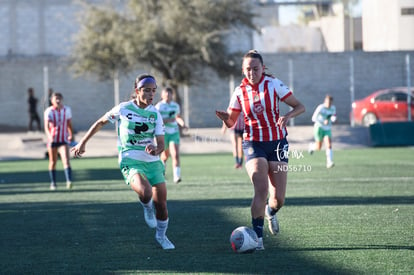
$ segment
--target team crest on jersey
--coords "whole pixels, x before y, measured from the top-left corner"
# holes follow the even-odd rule
[[[148,117],[148,121],[151,123],[155,123],[155,115],[151,115]]]
[[[264,109],[263,105],[259,102],[255,102],[257,103],[254,103],[253,111],[257,114],[259,114],[259,115],[263,113]]]

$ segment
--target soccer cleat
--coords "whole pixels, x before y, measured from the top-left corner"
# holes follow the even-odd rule
[[[269,230],[271,233],[271,234],[275,235],[279,233],[279,224],[276,215],[277,214],[271,215],[271,209],[268,204],[267,206],[266,204],[266,208],[265,212],[266,218],[268,221]]]
[[[262,238],[258,238],[258,244],[256,248],[256,250],[263,250],[265,249],[263,243],[263,238],[261,237]]]
[[[50,190],[56,190],[57,188],[56,184],[52,183],[50,186]]]
[[[161,245],[162,249],[167,250],[175,249],[175,247],[173,243],[167,238],[167,236],[162,237],[158,237],[156,236],[155,238],[157,242]]]
[[[174,167],[173,175],[174,183],[178,184],[177,183],[181,182],[181,171],[180,167]]]
[[[333,168],[335,166],[334,162],[330,161],[326,163],[328,164],[326,166],[329,170],[329,168]]]
[[[155,212],[152,203],[150,208],[144,206],[143,208],[144,210],[144,218],[147,224],[150,228],[155,228],[157,224],[156,218],[155,216]]]
[[[73,188],[72,187],[72,184],[69,180],[66,184],[66,188],[69,189]]]
[[[308,152],[311,156],[312,155],[314,151],[314,147],[313,143],[310,143],[308,147]]]

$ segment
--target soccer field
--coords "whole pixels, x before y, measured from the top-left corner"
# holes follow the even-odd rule
[[[205,274],[414,274],[414,147],[402,148],[382,148],[335,151],[335,168],[326,170],[324,151],[313,154],[293,155],[290,160],[286,203],[278,215],[281,231],[277,236],[270,235],[266,225],[264,236],[265,250],[247,254],[234,254],[228,240],[233,229],[243,225],[250,226],[250,205],[253,189],[244,170],[234,170],[232,154],[181,155],[183,181],[179,185],[172,182],[170,161],[167,168],[168,201],[170,224],[167,235],[177,248],[171,251],[164,251],[158,247],[154,239],[155,230],[147,228],[143,218],[143,211],[134,192],[124,184],[115,158],[91,158],[73,159],[74,188],[66,191],[61,163],[58,163],[58,191],[49,191],[47,160],[0,161],[0,273],[5,274],[109,274],[180,274],[184,273]]]

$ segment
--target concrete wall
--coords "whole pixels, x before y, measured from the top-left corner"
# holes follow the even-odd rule
[[[387,0],[363,0],[363,7],[362,21],[363,29],[363,47],[365,51],[377,51],[410,50],[414,50],[414,13],[402,15],[402,9],[414,9],[414,0],[395,0],[391,1]]]
[[[268,71],[292,87],[295,94],[306,106],[307,112],[296,119],[294,124],[301,125],[310,125],[313,109],[321,102],[326,93],[333,95],[338,114],[338,124],[348,124],[351,101],[350,86],[350,58],[353,57],[354,67],[355,98],[359,99],[380,88],[406,85],[405,57],[408,53],[411,58],[411,83],[414,84],[414,51],[410,52],[384,52],[314,53],[268,54],[263,55]],[[63,93],[65,103],[73,108],[73,122],[76,129],[85,130],[99,117],[114,105],[113,82],[100,82],[92,78],[74,78],[68,70],[64,59],[57,57],[34,57],[32,58],[6,58],[0,59],[0,124],[26,127],[28,120],[27,87],[33,87],[37,97],[41,100],[44,92],[43,77],[43,68],[47,65],[49,74],[49,86],[55,90]],[[194,128],[209,127],[220,127],[220,121],[215,117],[214,110],[219,109],[226,109],[229,101],[229,76],[220,78],[213,72],[205,69],[206,80],[195,84],[189,87],[190,100],[189,105],[190,126]],[[133,80],[140,71],[120,78],[120,100],[127,100],[132,90]],[[241,74],[235,77],[235,84],[240,84]],[[181,86],[179,93],[183,99],[183,90]],[[39,107],[40,114],[43,108],[42,103]]]
[[[74,124],[77,129],[85,129],[114,104],[113,85],[111,81],[99,82],[95,79],[86,77],[74,78],[68,70],[65,58],[72,44],[71,36],[79,30],[75,15],[81,8],[75,1],[49,0],[1,0],[0,5],[0,26],[4,27],[0,31],[0,124],[12,125],[24,127],[28,124],[27,87],[34,87],[37,98],[42,99],[44,93],[43,68],[47,66],[49,74],[47,85],[64,94],[66,104],[72,107],[74,114]],[[407,53],[411,55],[411,72],[414,72],[414,52],[380,52],[367,53],[361,52],[329,53],[264,53],[265,62],[270,72],[292,87],[296,95],[307,106],[307,112],[296,119],[295,124],[310,124],[310,118],[316,105],[321,102],[326,93],[330,93],[334,96],[339,116],[339,123],[349,123],[348,114],[350,110],[350,89],[349,60],[353,55],[355,67],[355,98],[360,98],[379,88],[406,85],[406,77],[404,60]],[[217,77],[214,72],[207,70],[203,74],[207,76],[205,82],[200,82],[190,87],[190,100],[188,113],[191,127],[220,127],[220,123],[214,114],[215,109],[226,109],[229,97],[229,76]],[[253,42],[249,32],[240,31],[229,35],[229,48],[246,51],[252,47]],[[133,73],[120,79],[120,99],[125,100],[129,97],[136,74],[146,70],[142,67],[142,71]],[[122,6],[126,0],[108,1]],[[102,0],[88,0],[88,2],[98,3],[107,2]],[[241,75],[235,77],[236,84],[240,83]],[[43,111],[43,104],[39,104],[39,114]],[[265,26],[270,23],[258,21]],[[179,92],[183,99],[183,92],[181,88]],[[272,14],[271,9],[263,8]],[[414,80],[411,76],[412,86]]]

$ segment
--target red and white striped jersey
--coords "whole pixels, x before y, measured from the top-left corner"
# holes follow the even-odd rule
[[[48,141],[51,142],[60,143],[64,142],[68,143],[68,137],[69,133],[68,128],[68,122],[72,119],[72,115],[71,108],[67,106],[63,106],[60,110],[56,109],[52,105],[45,110],[44,115],[44,123],[48,125],[49,132],[50,132],[53,139]]]
[[[276,124],[279,118],[279,105],[280,101],[283,101],[292,94],[289,88],[280,80],[264,74],[259,83],[252,86],[245,77],[240,85],[235,90],[230,101],[229,109],[235,111],[240,111],[244,113],[245,128],[244,139],[251,141],[270,141],[284,139],[287,135],[287,131],[285,127],[281,128]]]

